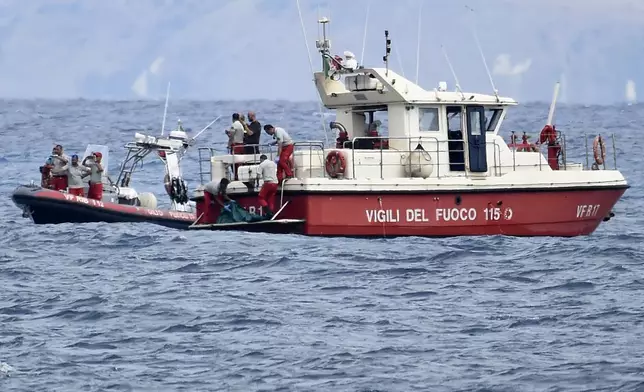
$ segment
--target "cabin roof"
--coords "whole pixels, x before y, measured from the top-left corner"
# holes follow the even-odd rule
[[[349,74],[344,74],[344,80],[335,81],[326,77],[322,71],[314,73],[316,86],[324,106],[330,109],[351,106],[361,106],[384,105],[396,103],[443,105],[456,104],[473,104],[503,106],[513,106],[518,104],[513,98],[485,94],[451,91],[443,91],[438,89],[426,90],[393,71],[382,68],[360,68]],[[368,78],[374,81],[378,86],[377,88],[362,88],[351,91],[345,85],[346,79],[355,80],[356,74],[360,78]]]

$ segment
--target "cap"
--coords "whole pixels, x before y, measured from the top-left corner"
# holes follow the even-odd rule
[[[93,153],[96,157],[101,158],[102,158],[102,153],[100,152],[95,152]]]
[[[70,157],[73,159],[78,159],[78,155],[76,154],[74,154]]]
[[[275,128],[270,124],[266,124],[264,127],[264,129],[265,131],[270,129]]]

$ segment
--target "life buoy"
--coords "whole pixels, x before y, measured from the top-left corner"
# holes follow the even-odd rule
[[[594,139],[593,146],[593,150],[594,158],[595,162],[598,166],[604,164],[606,157],[606,148],[605,143],[600,134]]]
[[[336,150],[337,151],[332,151],[327,155],[325,163],[326,172],[328,173],[331,178],[337,178],[339,175],[344,174],[346,167],[346,162],[344,156],[341,152]]]

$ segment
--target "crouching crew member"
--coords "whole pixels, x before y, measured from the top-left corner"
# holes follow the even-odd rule
[[[294,147],[293,141],[287,132],[282,128],[278,127],[276,128],[269,124],[264,126],[264,130],[275,139],[278,147],[278,157],[279,157],[277,174],[278,182],[281,183],[285,179],[293,178],[293,173],[290,167],[290,158],[293,153]]]
[[[51,171],[52,177],[51,181],[54,190],[63,191],[67,190],[67,174],[65,166],[69,164],[69,157],[64,154],[62,145],[56,145],[52,151],[53,167]]]
[[[99,152],[93,152],[92,155],[87,157],[83,160],[82,165],[87,167],[91,170],[90,174],[88,194],[88,198],[98,200],[102,200],[103,192],[102,175],[103,171],[102,162],[102,154]]]
[[[230,182],[227,178],[222,178],[216,190],[216,194],[213,203],[215,202],[225,209],[227,202],[233,202],[233,200],[228,196],[227,191],[227,187]]]
[[[259,192],[258,198],[259,200],[259,205],[266,211],[264,215],[271,216],[275,213],[275,204],[274,202],[278,187],[277,172],[277,164],[270,160],[268,160],[266,155],[262,154],[260,157],[260,163],[257,168],[257,178],[263,180],[263,184]]]
[[[91,173],[91,169],[88,168],[79,164],[78,159],[79,161],[78,155],[74,154],[71,158],[71,164],[65,166],[66,172],[67,172],[68,190],[69,194],[84,197],[84,184],[82,179]]]

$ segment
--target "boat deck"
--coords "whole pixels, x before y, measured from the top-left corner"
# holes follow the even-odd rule
[[[266,233],[285,234],[299,234],[303,232],[303,228],[306,220],[302,219],[277,219],[275,220],[271,220],[252,222],[245,222],[205,224],[192,225],[187,229],[192,230],[228,231],[264,232]]]

